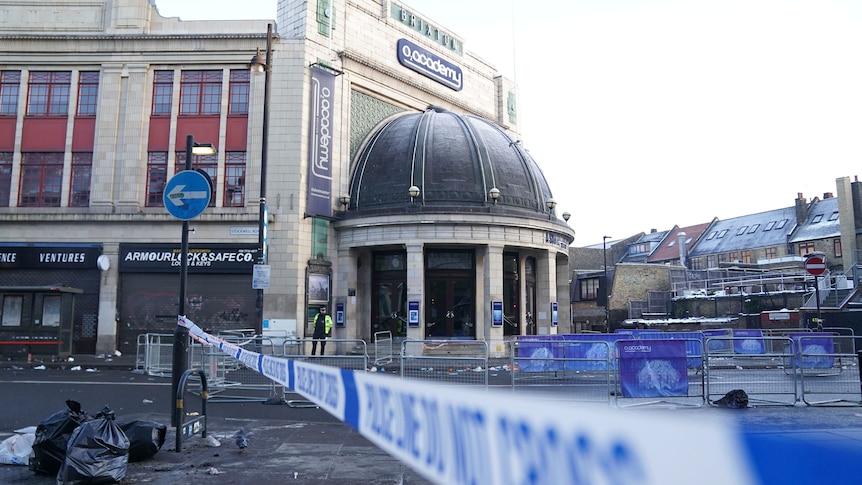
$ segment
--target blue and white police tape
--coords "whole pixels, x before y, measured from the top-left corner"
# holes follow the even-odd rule
[[[643,412],[622,411],[601,406],[577,406],[560,402],[529,400],[494,390],[484,391],[413,381],[274,357],[245,350],[208,334],[182,316],[178,321],[200,340],[218,348],[258,372],[294,391],[359,431],[365,437],[436,484],[602,484],[625,485],[710,483],[739,485],[748,484],[824,483],[857,477],[855,466],[862,454],[862,450],[839,449],[814,441],[791,441],[756,433],[748,433],[724,422],[653,411]]]

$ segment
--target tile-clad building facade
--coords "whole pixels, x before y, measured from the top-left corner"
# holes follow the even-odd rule
[[[380,274],[370,269],[373,261],[405,261],[410,308],[396,306],[394,318],[406,320],[417,306],[418,323],[402,329],[400,337],[429,337],[430,287],[423,270],[436,255],[454,252],[469,260],[464,293],[472,338],[488,340],[499,353],[508,335],[555,332],[551,303],[568,315],[566,247],[575,234],[546,203],[550,190],[534,193],[533,215],[488,215],[452,214],[431,225],[410,214],[395,221],[368,220],[349,202],[353,160],[375,128],[393,115],[424,112],[430,106],[491,121],[513,141],[518,130],[513,84],[472,53],[459,37],[397,1],[280,1],[277,21],[188,21],[162,17],[149,0],[105,0],[85,3],[57,0],[38,7],[6,3],[0,35],[5,47],[0,56],[0,283],[4,303],[0,333],[23,340],[73,334],[74,352],[133,351],[140,334],[173,332],[178,304],[181,223],[165,209],[165,184],[185,166],[187,136],[216,147],[216,155],[194,156],[191,165],[213,181],[209,206],[191,222],[187,311],[190,318],[213,330],[263,329],[264,321],[306,337],[310,318],[323,303],[342,311],[335,337],[370,339],[379,324]],[[274,24],[267,157],[267,263],[271,268],[270,285],[261,298],[251,283],[254,263],[259,261],[258,228],[265,77],[248,76],[249,59],[266,44],[267,24]],[[71,316],[58,316],[56,286],[81,289]],[[516,301],[506,316],[513,329],[494,326],[492,301]],[[485,231],[452,232],[444,223],[450,220]],[[499,188],[501,208],[516,189]],[[536,300],[529,318],[522,302]],[[444,79],[428,66],[446,66]],[[375,242],[372,226],[387,236]],[[402,228],[394,233],[385,228],[389,221]],[[534,287],[524,286],[530,271]]]

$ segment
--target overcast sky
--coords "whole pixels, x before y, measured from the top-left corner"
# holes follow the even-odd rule
[[[570,211],[576,247],[600,243],[604,235],[619,239],[652,229],[663,230],[791,206],[800,191],[807,199],[835,191],[835,178],[862,174],[862,0],[546,0],[534,3],[503,0],[412,0],[404,3],[465,40],[465,48],[492,63],[519,86],[521,139],[549,180],[560,213]],[[161,14],[189,19],[275,19],[277,0],[155,0]]]

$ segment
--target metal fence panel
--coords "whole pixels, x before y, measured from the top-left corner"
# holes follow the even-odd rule
[[[401,345],[401,377],[456,384],[480,386],[487,388],[488,384],[488,370],[489,352],[487,342],[480,340],[404,340]]]
[[[201,356],[200,367],[206,372],[208,384],[209,402],[262,402],[279,395],[283,394],[280,389],[281,385],[275,382],[253,369],[248,368],[244,364],[214,347],[202,345],[196,345],[197,351]],[[219,333],[218,337],[229,343],[250,351],[266,355],[276,355],[277,351],[271,338],[254,335],[247,336],[230,333],[225,335]]]
[[[326,354],[310,355],[306,353],[315,339],[297,339],[283,342],[281,354],[285,359],[303,360],[311,363],[353,370],[366,371],[368,367],[367,345],[362,339],[346,339],[326,338]],[[321,345],[318,340],[318,350]]]
[[[799,336],[794,339],[797,357],[794,361],[796,365],[796,373],[800,376],[801,398],[807,405],[859,405],[862,401],[862,391],[860,391],[860,380],[858,356],[856,352],[855,340],[854,336],[820,335],[813,334]]]
[[[658,333],[646,332],[634,339],[615,341],[613,353],[617,361],[613,404],[619,407],[653,406],[696,407],[703,406],[706,400],[706,388],[704,368],[704,344],[701,332],[664,332]],[[620,346],[635,344],[639,346],[660,340],[671,341],[681,341],[685,353],[684,357],[666,356],[651,357],[644,361],[644,366],[636,374],[622,375],[627,371],[621,359]],[[637,386],[646,391],[643,396],[625,396],[623,379],[631,379],[636,377]],[[685,388],[685,394],[672,392],[675,384]],[[673,365],[673,359],[678,361],[685,360],[684,365]]]
[[[774,405],[793,406],[797,401],[797,381],[793,367],[793,341],[787,337],[769,337],[747,336],[745,337],[712,337],[707,339],[706,367],[707,401],[711,404],[733,390],[742,389],[749,397],[749,402],[758,405]],[[716,352],[712,349],[723,349]]]
[[[393,360],[393,340],[391,331],[384,331],[374,333],[374,365],[390,364]]]
[[[162,334],[148,333],[138,335],[135,366],[137,370],[145,374],[160,377],[171,377],[173,366],[173,342],[174,338],[173,334]]]
[[[558,340],[540,342],[548,348],[546,352],[534,351],[539,342],[533,341],[512,341],[510,359],[511,381],[513,392],[521,396],[574,401],[595,402],[609,402],[612,392],[613,362],[611,345],[608,341],[592,340]]]

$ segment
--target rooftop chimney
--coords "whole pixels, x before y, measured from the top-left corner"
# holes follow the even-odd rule
[[[808,210],[809,208],[806,199],[803,197],[801,192],[800,192],[795,202],[795,209],[797,221],[798,224],[803,224],[807,218]]]
[[[686,266],[686,258],[687,254],[686,243],[686,233],[681,231],[677,235],[679,248],[680,260],[680,266]]]
[[[833,198],[834,196],[832,192],[824,192],[823,197],[824,200],[827,199]]]

